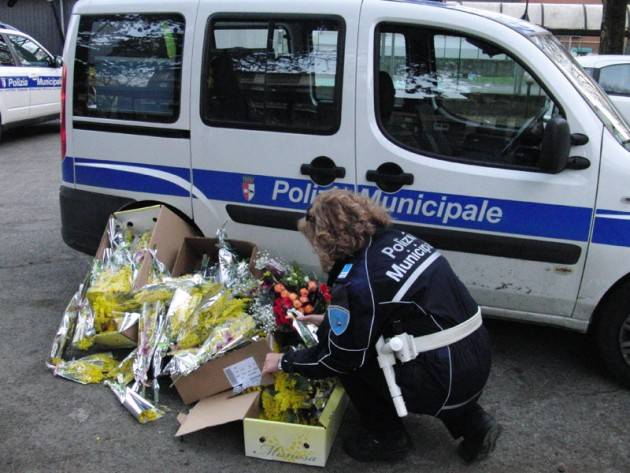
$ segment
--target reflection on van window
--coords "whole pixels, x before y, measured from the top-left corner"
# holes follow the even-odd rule
[[[75,64],[74,115],[82,116],[155,122],[175,122],[179,114],[182,55],[184,36],[184,18],[175,14],[129,14],[110,16],[83,16],[80,21]]]
[[[13,46],[21,66],[48,67],[54,65],[54,61],[52,57],[38,45],[34,42],[25,37],[18,35],[7,35]]]
[[[525,168],[536,168],[545,124],[554,110],[554,105],[535,79],[513,59],[498,47],[477,39],[426,28],[382,24],[377,34],[378,60],[377,92],[381,127],[394,142],[421,154],[480,164]]]
[[[7,45],[2,36],[0,36],[0,66],[14,66],[14,61],[11,53]]]
[[[207,39],[208,43],[202,94],[202,112],[205,123],[216,126],[227,126],[310,133],[334,133],[339,126],[340,108],[341,60],[340,23],[333,20],[273,20],[216,19],[210,24]]]

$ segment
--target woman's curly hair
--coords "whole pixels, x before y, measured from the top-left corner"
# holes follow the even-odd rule
[[[391,218],[385,209],[367,197],[345,190],[336,189],[318,194],[307,213],[306,218],[300,220],[297,227],[306,237],[313,247],[320,260],[323,270],[328,272],[337,260],[354,254],[366,245],[370,237],[380,228],[390,226]]]

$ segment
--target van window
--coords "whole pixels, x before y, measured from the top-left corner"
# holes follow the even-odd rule
[[[74,112],[75,116],[155,122],[175,122],[179,116],[183,42],[185,25],[183,17],[177,14],[125,14],[109,16],[82,16],[79,24],[74,77]]]
[[[3,37],[0,34],[0,66],[14,66],[14,61],[11,53]]]
[[[630,96],[630,64],[620,64],[603,67],[600,71],[599,78],[600,84],[604,90],[606,92],[611,95],[623,95]]]
[[[24,36],[16,35],[8,35],[9,40],[12,44],[18,59],[22,66],[41,67],[51,67],[54,63],[53,58],[37,44]]]
[[[392,141],[408,149],[423,155],[478,164],[536,170],[545,123],[557,109],[537,80],[501,48],[476,38],[429,28],[384,24],[377,31],[377,72],[376,77],[377,113],[381,128]]]
[[[343,48],[341,19],[311,19],[231,18],[222,16],[210,19],[206,38],[206,52],[202,85],[202,118],[207,125],[319,134],[333,134],[340,126],[341,78]]]

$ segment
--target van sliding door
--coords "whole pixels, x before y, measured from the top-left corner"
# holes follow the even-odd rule
[[[125,12],[104,14],[88,2],[78,4],[75,10],[79,17],[71,24],[76,25],[68,44],[76,44],[66,61],[71,119],[68,123],[68,150],[63,169],[75,169],[63,175],[74,177],[77,189],[141,201],[162,202],[192,217],[190,170],[190,130],[189,125],[190,69],[196,8],[196,1],[160,2],[159,6],[139,3]]]
[[[200,104],[199,111],[193,111],[191,120],[195,219],[206,234],[212,234],[227,221],[229,237],[252,241],[290,259],[308,260],[313,270],[318,265],[303,236],[298,233],[296,223],[318,193],[334,187],[355,189],[354,98],[356,31],[359,1],[347,2],[326,1],[310,4],[281,1],[261,2],[259,11],[250,8],[247,12],[236,13],[234,4],[226,9],[224,1],[201,1],[197,27],[198,42],[195,50],[193,76],[199,78],[199,86],[192,89],[192,102]]]

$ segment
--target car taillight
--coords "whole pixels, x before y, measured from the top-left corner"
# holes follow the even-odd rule
[[[65,63],[62,68],[61,95],[61,102],[60,125],[60,132],[61,154],[62,161],[66,156],[66,151],[67,147],[66,138],[67,138],[66,133],[66,68]]]

